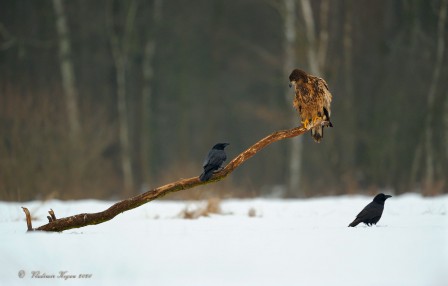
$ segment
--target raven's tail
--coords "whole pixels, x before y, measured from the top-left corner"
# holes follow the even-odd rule
[[[348,227],[354,227],[358,225],[361,221],[357,219],[356,219],[351,223],[350,223]]]
[[[213,174],[213,170],[206,170],[208,171],[204,171],[199,177],[199,180],[203,182],[206,181],[210,180],[210,178],[211,178]]]

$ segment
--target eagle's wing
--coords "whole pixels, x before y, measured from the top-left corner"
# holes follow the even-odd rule
[[[319,93],[323,98],[323,104],[324,108],[327,108],[327,110],[330,114],[330,107],[332,99],[332,96],[329,90],[328,85],[324,79],[320,78],[318,78],[319,85]]]
[[[325,80],[321,78],[317,78],[319,83],[318,84],[318,91],[319,95],[321,98],[323,110],[325,115],[324,120],[328,121],[329,122],[328,126],[333,127],[332,123],[331,122],[331,107],[332,95],[330,91],[329,90],[328,85]]]
[[[330,121],[330,117],[331,111],[330,107],[332,96],[328,88],[326,81],[321,78],[313,76],[309,76],[312,87],[312,92],[313,96],[312,100],[314,104],[310,105],[312,117],[312,123],[315,124],[317,120],[329,121],[329,123],[324,125],[332,127],[332,123]],[[319,143],[323,137],[323,132],[324,126],[320,125],[311,129],[311,135],[315,141]]]

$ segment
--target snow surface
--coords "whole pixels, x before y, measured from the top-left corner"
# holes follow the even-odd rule
[[[411,193],[387,200],[383,216],[377,226],[367,227],[363,225],[353,228],[346,227],[372,198],[360,196],[348,196],[301,200],[274,200],[260,199],[223,201],[221,205],[223,214],[191,220],[179,219],[179,213],[187,206],[194,209],[200,202],[156,201],[122,214],[103,224],[57,233],[27,233],[21,205],[29,208],[34,219],[33,226],[37,227],[46,223],[46,213],[51,207],[59,217],[86,212],[102,211],[110,206],[112,202],[86,200],[13,203],[0,202],[0,285],[124,285],[227,285],[428,285],[441,286],[448,285],[448,222],[447,218],[448,196],[425,198]],[[33,278],[33,271],[38,271],[49,278]],[[248,217],[250,208],[255,209],[256,217]],[[91,278],[79,278],[79,274],[88,274]],[[61,271],[67,271],[64,278],[59,278]],[[20,270],[25,277],[19,279]],[[77,278],[67,278],[73,274]]]

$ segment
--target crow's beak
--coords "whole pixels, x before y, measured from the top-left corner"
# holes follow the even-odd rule
[[[389,195],[385,195],[386,199],[391,198],[393,196]]]

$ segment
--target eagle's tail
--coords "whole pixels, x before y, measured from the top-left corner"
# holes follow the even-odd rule
[[[320,142],[323,137],[323,130],[324,126],[320,125],[311,129],[311,135],[315,142],[320,143]]]
[[[320,142],[323,137],[323,133],[324,127],[333,127],[333,125],[330,119],[328,111],[324,108],[325,117],[322,119],[326,121],[325,124],[321,124],[311,129],[311,135],[313,138],[315,142],[320,143]]]

